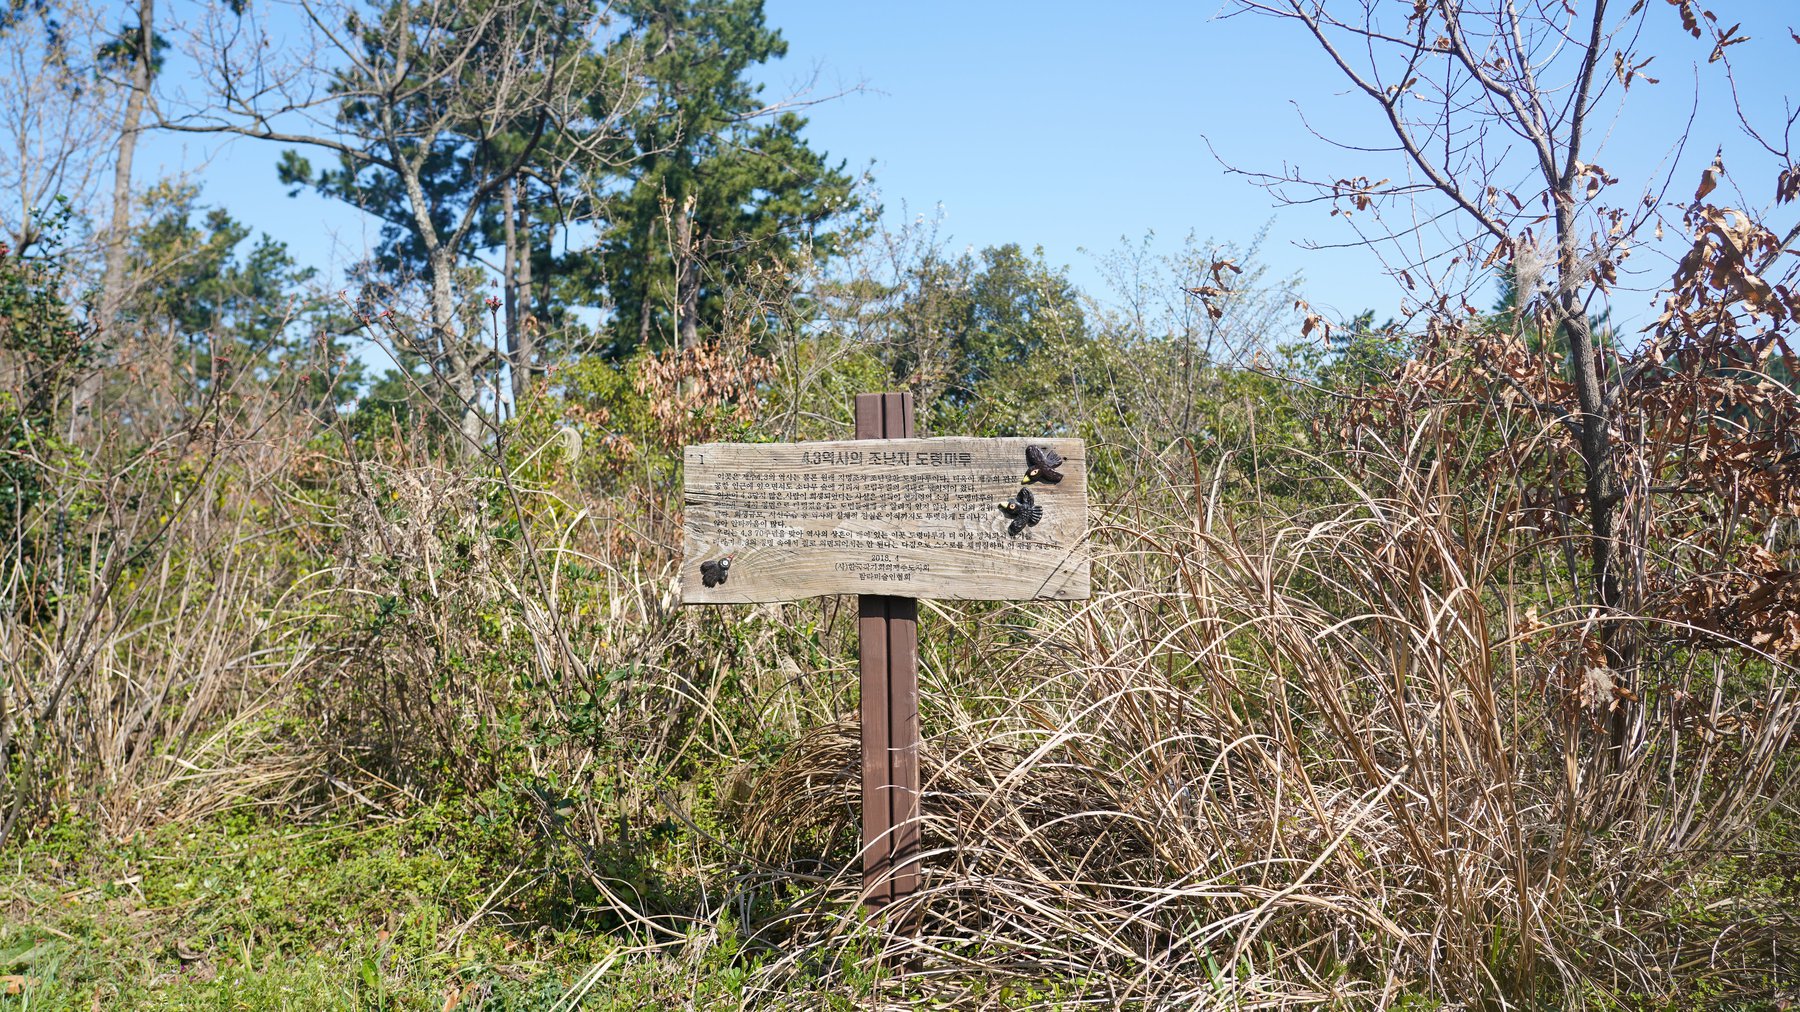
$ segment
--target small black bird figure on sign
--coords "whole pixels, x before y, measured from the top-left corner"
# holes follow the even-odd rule
[[[709,588],[726,583],[732,558],[728,556],[716,561],[709,560],[701,562],[700,569],[704,586]]]
[[[1028,445],[1025,450],[1027,462],[1026,482],[1059,483],[1064,476],[1057,469],[1063,464],[1063,458],[1048,446]]]
[[[1035,498],[1029,489],[1020,489],[1014,502],[999,503],[999,508],[1013,518],[1008,528],[1008,533],[1013,536],[1017,536],[1026,528],[1038,524],[1043,518],[1043,507],[1035,503]]]

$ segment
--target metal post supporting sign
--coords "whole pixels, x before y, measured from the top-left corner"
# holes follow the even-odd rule
[[[919,793],[919,758],[917,599],[880,593],[859,595],[859,657],[862,707],[861,734],[863,827],[863,894],[865,906],[877,910],[914,892],[917,880]],[[915,433],[912,393],[859,394],[855,401],[855,434],[858,439],[912,438]]]

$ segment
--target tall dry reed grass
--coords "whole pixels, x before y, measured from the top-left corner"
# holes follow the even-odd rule
[[[1559,674],[1581,659],[1582,612],[1520,604],[1527,562],[1548,547],[1533,531],[1502,526],[1506,491],[1461,485],[1426,438],[1397,453],[1305,462],[1317,479],[1304,509],[1226,501],[1223,459],[1209,472],[1171,460],[1160,473],[1169,494],[1154,502],[1112,507],[1095,533],[1098,596],[1083,606],[1021,605],[998,612],[932,608],[921,640],[962,639],[969,647],[927,664],[923,678],[924,888],[891,916],[920,930],[882,932],[876,949],[895,972],[882,986],[896,1002],[925,993],[965,1008],[1025,994],[1031,982],[1060,981],[1062,997],[1113,1008],[1392,1006],[1406,998],[1479,1008],[1660,1004],[1685,996],[1766,1001],[1800,958],[1794,896],[1750,893],[1721,877],[1782,854],[1783,843],[1758,836],[1775,815],[1791,821],[1795,765],[1789,750],[1799,716],[1791,668],[1729,650],[1659,649],[1643,674],[1652,685],[1622,763],[1597,732],[1605,709],[1559,689]],[[747,794],[744,828],[769,853],[792,852],[804,829],[843,820],[855,801],[854,726],[803,737]],[[826,964],[818,955],[858,929],[846,910],[856,882],[843,876],[761,930],[787,941],[764,977],[769,986]]]

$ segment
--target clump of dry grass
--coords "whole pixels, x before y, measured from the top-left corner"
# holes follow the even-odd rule
[[[300,434],[238,414],[219,413],[177,429],[130,460],[66,475],[8,552],[0,553],[0,756],[6,796],[0,798],[0,841],[21,823],[77,812],[110,837],[127,836],[155,820],[202,816],[254,798],[258,803],[290,802],[294,773],[312,763],[267,727],[317,647],[298,617],[290,590],[306,570],[287,540],[305,511],[281,496],[281,481],[292,466]]]
[[[1065,999],[1131,1007],[1385,1005],[1419,992],[1456,1007],[1578,1006],[1607,997],[1661,1003],[1691,994],[1765,996],[1800,952],[1793,897],[1710,896],[1728,857],[1777,849],[1754,835],[1768,814],[1793,798],[1794,672],[1770,663],[1749,679],[1737,654],[1721,650],[1655,650],[1641,675],[1649,690],[1622,760],[1595,733],[1602,715],[1556,687],[1587,617],[1545,605],[1525,615],[1510,577],[1537,545],[1534,532],[1497,525],[1500,492],[1456,486],[1442,471],[1406,455],[1358,462],[1355,475],[1321,460],[1337,501],[1283,515],[1278,503],[1230,509],[1206,473],[1170,474],[1166,500],[1115,510],[1098,535],[1101,595],[1079,607],[1024,605],[995,615],[949,610],[923,634],[975,643],[950,666],[927,665],[923,690],[925,887],[892,919],[919,927],[880,935],[880,957],[908,971],[881,984],[894,998],[925,993],[972,1008],[1004,984],[1058,981]],[[806,735],[748,787],[744,827],[764,861],[792,851],[810,828],[841,836],[856,790],[854,726]],[[786,952],[763,972],[768,987],[828,963],[822,955],[858,931],[848,874],[762,927]],[[1680,709],[1696,699],[1758,716],[1727,735]]]

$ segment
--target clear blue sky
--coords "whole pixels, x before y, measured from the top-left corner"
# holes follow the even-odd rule
[[[1329,316],[1346,317],[1368,307],[1389,316],[1402,295],[1366,250],[1305,251],[1299,243],[1348,243],[1354,236],[1321,206],[1278,209],[1267,193],[1225,172],[1208,147],[1246,167],[1279,171],[1284,161],[1333,175],[1399,175],[1390,156],[1335,153],[1307,135],[1295,103],[1314,124],[1367,144],[1386,142],[1377,122],[1298,27],[1257,18],[1218,19],[1218,2],[1120,4],[948,2],[856,3],[843,0],[767,0],[768,19],[790,42],[789,58],[763,72],[771,98],[816,78],[814,94],[851,93],[809,109],[811,142],[859,170],[871,163],[888,217],[939,213],[954,245],[1038,244],[1084,288],[1101,289],[1095,256],[1152,231],[1172,251],[1186,233],[1241,243],[1272,221],[1264,258],[1281,274],[1301,272],[1309,298]],[[1723,80],[1703,66],[1708,48],[1678,34],[1674,9],[1656,2],[1646,51],[1661,53],[1650,69],[1663,83],[1634,86],[1626,117],[1601,126],[1605,146],[1594,159],[1634,188],[1651,176],[1689,112],[1699,80],[1702,122],[1676,176],[1674,195],[1686,194],[1717,143],[1725,142],[1729,165],[1746,166],[1751,146],[1725,117]],[[348,210],[310,195],[289,199],[273,175],[274,150],[244,140],[210,152],[194,143],[159,138],[146,153],[139,176],[197,164],[206,199],[288,242],[301,258],[341,277],[341,266],[372,245],[377,229]],[[1788,92],[1784,73],[1800,50],[1786,35],[1784,13],[1800,24],[1800,9],[1773,1],[1737,5],[1747,22],[1770,15],[1767,35],[1736,49],[1759,114],[1777,118]],[[1615,307],[1618,317],[1642,319],[1644,299]]]

